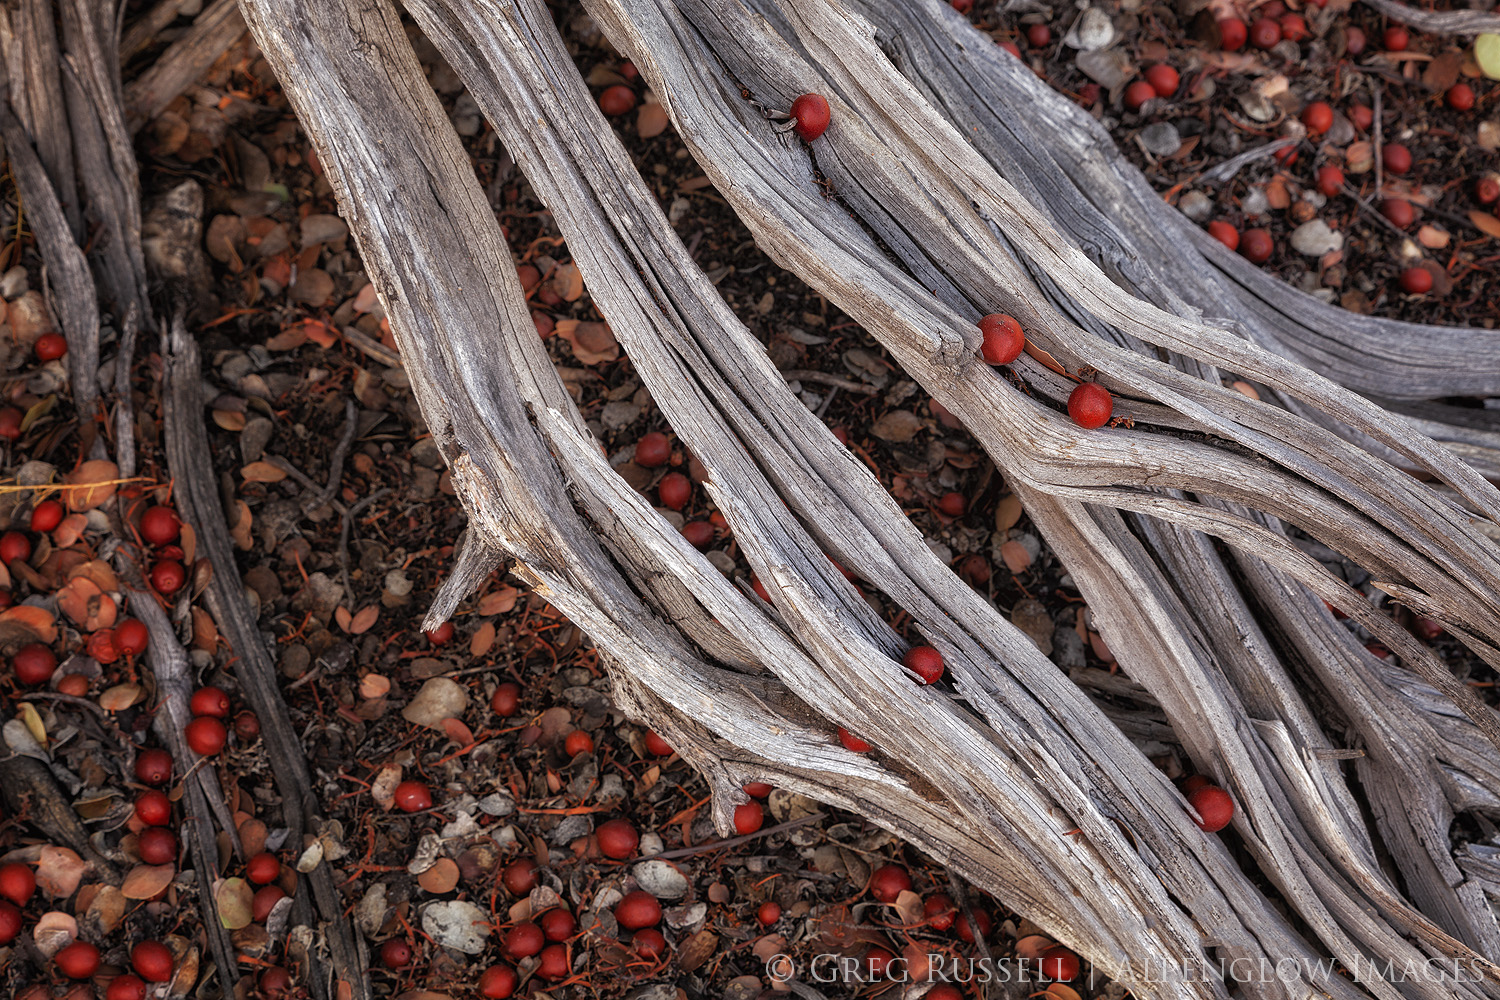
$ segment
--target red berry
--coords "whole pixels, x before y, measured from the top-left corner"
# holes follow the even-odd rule
[[[1379,207],[1380,213],[1392,223],[1398,227],[1404,228],[1411,225],[1414,219],[1414,210],[1410,202],[1399,198],[1390,198],[1383,200]]]
[[[424,635],[432,646],[436,647],[444,645],[453,639],[455,632],[454,623],[450,620],[443,622],[433,629],[424,631]]]
[[[260,991],[268,998],[279,998],[289,994],[291,987],[290,973],[282,967],[272,967],[263,972],[258,981]]]
[[[942,514],[954,518],[962,516],[967,508],[967,501],[963,494],[955,492],[950,492],[941,497],[938,503],[938,507]]]
[[[634,950],[639,954],[646,958],[654,961],[666,951],[667,943],[663,935],[657,929],[648,927],[635,932],[631,943]]]
[[[657,925],[661,918],[661,908],[657,900],[647,892],[640,890],[629,892],[616,906],[614,912],[618,924],[628,930],[636,930]]]
[[[539,922],[547,940],[551,942],[562,942],[572,937],[576,930],[576,920],[571,912],[566,909],[558,907],[544,913]]]
[[[1500,200],[1500,178],[1495,175],[1487,175],[1476,179],[1474,186],[1474,197],[1481,204],[1490,204]]]
[[[644,737],[644,743],[647,751],[656,756],[671,756],[675,751],[668,743],[652,730],[647,730]]]
[[[0,562],[7,564],[17,560],[24,561],[30,557],[32,549],[30,540],[24,533],[17,531],[6,531],[0,538]]]
[[[953,900],[946,894],[939,893],[928,898],[924,903],[923,912],[928,924],[936,930],[945,931],[953,926],[956,916],[956,906]]]
[[[19,682],[33,686],[47,683],[57,666],[57,660],[51,649],[39,643],[32,643],[21,647],[12,656],[12,667]]]
[[[851,752],[862,753],[869,752],[872,748],[870,744],[849,732],[841,725],[838,729],[838,737],[842,745]]]
[[[1034,48],[1041,48],[1050,44],[1052,38],[1050,28],[1045,24],[1034,24],[1025,29],[1029,45]]]
[[[818,94],[809,93],[800,96],[793,102],[790,112],[792,118],[796,120],[794,131],[804,140],[808,142],[814,141],[822,135],[830,124],[831,110],[825,98]]]
[[[508,931],[503,943],[503,949],[507,956],[515,960],[527,958],[537,954],[542,950],[546,942],[545,935],[541,927],[534,923],[527,922],[518,924]]]
[[[929,644],[910,648],[902,658],[902,664],[918,675],[924,685],[930,685],[937,682],[944,674],[944,663],[941,653]]]
[[[399,782],[394,791],[393,796],[395,805],[404,812],[412,813],[430,809],[433,803],[430,791],[427,785],[419,781],[411,780]]]
[[[1180,783],[1180,789],[1184,795],[1189,795],[1201,788],[1212,786],[1213,782],[1209,777],[1201,774],[1197,774],[1183,778]]]
[[[68,349],[65,337],[61,334],[53,332],[40,335],[34,345],[34,352],[37,359],[42,362],[46,362],[58,359],[67,354]]]
[[[215,686],[206,686],[196,690],[191,697],[189,709],[194,716],[208,716],[221,719],[229,715],[231,704],[229,697],[223,690]]]
[[[1069,949],[1059,945],[1048,949],[1042,953],[1040,960],[1041,973],[1046,978],[1058,981],[1069,981],[1075,979],[1080,971],[1080,961],[1077,955]]]
[[[898,864],[887,864],[875,870],[870,877],[869,890],[876,899],[883,903],[893,903],[901,892],[912,888],[912,882],[908,870]]]
[[[925,1000],[964,1000],[964,995],[959,988],[951,983],[942,982],[937,984],[925,994]]]
[[[877,946],[871,946],[867,952],[865,958],[868,974],[872,977],[882,977],[886,975],[890,965],[895,959],[894,954],[887,949]]]
[[[501,878],[503,883],[509,891],[518,896],[528,894],[538,883],[536,862],[528,857],[523,857],[511,862],[503,869]]]
[[[170,780],[173,768],[173,759],[168,751],[158,748],[144,748],[137,754],[134,769],[136,778],[143,783],[152,786],[162,786]]]
[[[704,550],[711,546],[715,537],[714,527],[707,521],[701,520],[694,520],[686,523],[681,530],[682,535],[691,545],[700,550]]]
[[[57,687],[59,693],[76,697],[82,697],[87,695],[90,685],[89,679],[85,675],[75,673],[66,675],[59,680]]]
[[[1474,106],[1475,96],[1471,87],[1464,83],[1458,83],[1449,89],[1445,95],[1446,104],[1455,111],[1468,111]]]
[[[287,896],[279,886],[273,884],[264,886],[257,890],[252,898],[252,917],[254,921],[263,923],[268,919],[278,902]]]
[[[26,906],[36,890],[36,877],[30,866],[17,862],[0,865],[0,896],[20,907]]]
[[[30,515],[29,528],[35,532],[49,532],[56,528],[64,517],[65,510],[61,504],[53,500],[44,500],[35,505]]]
[[[575,730],[566,737],[564,746],[565,752],[570,758],[579,754],[592,752],[595,747],[593,739],[585,730]]]
[[[1410,170],[1412,165],[1412,156],[1409,150],[1403,145],[1396,143],[1389,143],[1382,148],[1382,159],[1385,167],[1389,172],[1397,174],[1404,174]]]
[[[221,720],[208,716],[204,716],[193,719],[185,728],[184,733],[187,744],[193,751],[201,756],[213,756],[222,751],[227,741],[227,729]]]
[[[1232,251],[1238,248],[1240,241],[1240,232],[1231,224],[1221,220],[1214,220],[1209,223],[1207,229],[1208,233]]]
[[[1430,291],[1433,286],[1433,277],[1430,271],[1420,266],[1416,266],[1406,269],[1401,272],[1398,278],[1399,283],[1404,291],[1413,294],[1421,294]]]
[[[736,806],[733,817],[734,827],[739,834],[746,835],[757,832],[762,827],[764,815],[762,805],[757,801],[752,801]]]
[[[515,970],[507,965],[496,965],[487,969],[480,977],[478,987],[479,994],[489,1000],[506,1000],[513,995],[518,983],[518,976]]]
[[[760,924],[768,927],[774,925],[781,917],[781,907],[773,901],[769,901],[760,905],[757,911],[757,919]]]
[[[1278,21],[1282,37],[1287,40],[1295,42],[1300,42],[1308,37],[1309,31],[1305,19],[1300,15],[1293,13],[1286,13]]]
[[[260,734],[260,725],[256,714],[249,710],[243,710],[234,719],[234,730],[238,738],[243,742],[247,744],[257,739]]]
[[[1307,105],[1302,112],[1301,120],[1311,135],[1319,135],[1325,132],[1333,125],[1333,111],[1330,105],[1322,101],[1316,101]]]
[[[691,481],[681,473],[673,472],[664,476],[658,485],[658,497],[662,506],[679,512],[686,506],[690,499],[692,491]]]
[[[1358,56],[1365,50],[1367,40],[1364,31],[1357,27],[1347,27],[1345,31],[1345,52],[1351,56]]]
[[[967,14],[972,10],[973,4],[973,0],[949,0],[951,7],[960,14]]]
[[[1238,18],[1219,19],[1218,24],[1221,37],[1221,49],[1225,51],[1235,51],[1243,47],[1248,37],[1248,30],[1244,21]]]
[[[4,900],[0,900],[0,945],[8,944],[19,935],[24,923],[22,911],[12,903]]]
[[[1193,791],[1187,799],[1200,818],[1194,822],[1207,832],[1217,832],[1230,824],[1234,811],[1234,803],[1228,792],[1216,786],[1210,785]]]
[[[635,856],[638,850],[640,838],[636,828],[627,820],[618,817],[601,824],[596,831],[596,838],[601,852],[607,857],[617,860],[624,860]]]
[[[1124,95],[1124,102],[1127,108],[1132,111],[1138,111],[1149,101],[1157,96],[1155,89],[1147,82],[1143,80],[1138,80],[1131,83],[1127,88]]]
[[[151,983],[161,983],[170,981],[175,963],[171,950],[161,942],[148,940],[136,944],[131,952],[131,964],[136,973],[144,980]]]
[[[1356,103],[1351,105],[1349,109],[1349,119],[1360,131],[1369,131],[1373,124],[1373,112],[1371,108],[1365,105]]]
[[[1095,429],[1102,426],[1109,421],[1112,413],[1112,395],[1103,387],[1093,382],[1085,382],[1077,386],[1070,395],[1067,406],[1069,415],[1076,424],[1087,429]]]
[[[772,785],[762,782],[752,782],[745,785],[742,789],[753,798],[764,799],[774,790]]]
[[[0,437],[10,440],[17,440],[22,433],[21,429],[24,418],[24,414],[18,409],[14,407],[0,408]]]
[[[997,43],[1002,50],[1017,58],[1021,58],[1021,53],[1017,44],[1012,41],[1001,41]]]
[[[1157,96],[1164,98],[1168,98],[1175,94],[1180,84],[1179,72],[1168,64],[1157,64],[1148,68],[1144,75],[1145,81],[1150,84]]]
[[[264,885],[274,882],[279,876],[281,872],[281,864],[279,860],[273,853],[264,852],[251,857],[246,865],[246,873],[249,880],[254,883]]]
[[[150,571],[150,581],[153,587],[164,596],[169,596],[176,593],[185,583],[185,571],[181,563],[173,560],[163,560],[155,564]]]
[[[768,591],[760,580],[752,574],[750,582],[753,591],[763,601],[770,603],[771,599]]]
[[[1405,51],[1409,45],[1410,35],[1406,28],[1398,25],[1386,28],[1383,37],[1383,44],[1388,51]]]
[[[173,508],[162,506],[156,506],[147,509],[141,517],[140,528],[142,537],[152,545],[163,546],[175,542],[180,536],[181,524]]]
[[[145,826],[164,826],[171,821],[171,803],[166,794],[158,790],[148,790],[139,797],[135,806],[135,815]]]
[[[113,629],[100,629],[90,635],[86,643],[85,649],[89,656],[101,664],[107,665],[116,662],[119,658],[119,650],[115,643]]]
[[[507,717],[515,714],[518,709],[520,690],[519,685],[513,682],[504,682],[499,685],[491,698],[490,707],[496,714]]]
[[[100,952],[94,945],[81,941],[75,941],[57,952],[54,956],[54,962],[62,974],[73,979],[89,979],[97,972],[100,965]]]
[[[1026,337],[1018,321],[1006,314],[992,313],[981,318],[978,323],[983,337],[980,352],[985,361],[991,364],[1010,364],[1023,352],[1026,342]]]
[[[145,1000],[148,988],[144,980],[134,974],[127,973],[117,976],[109,982],[105,992],[105,1000]]]
[[[412,960],[412,948],[406,941],[392,938],[383,943],[380,949],[380,958],[382,963],[386,968],[394,970],[404,967]]]
[[[137,840],[137,852],[142,862],[149,865],[163,865],[175,863],[178,853],[178,842],[174,832],[162,826],[151,826],[141,831]]]
[[[671,455],[671,444],[664,433],[653,431],[644,435],[637,441],[634,461],[639,465],[650,468],[658,467],[667,463]]]
[[[1282,29],[1276,21],[1269,18],[1260,18],[1253,23],[1249,32],[1250,41],[1256,47],[1262,49],[1270,49],[1280,42],[1282,37]]]
[[[1268,230],[1261,228],[1245,230],[1241,237],[1239,251],[1242,256],[1253,263],[1262,263],[1270,258],[1274,250],[1274,242]]]
[[[478,990],[481,996],[491,1000],[506,1000],[513,995],[518,983],[518,976],[514,968],[503,964],[490,967],[481,976],[478,983]]]
[[[567,977],[570,971],[570,964],[566,946],[562,944],[552,944],[542,950],[537,968],[537,973],[541,978],[551,981],[558,981]]]
[[[1318,169],[1317,178],[1317,186],[1319,191],[1327,197],[1333,197],[1341,193],[1345,180],[1345,174],[1341,168],[1331,165],[1326,165]]]
[[[138,655],[145,650],[149,641],[149,631],[143,623],[135,619],[126,619],[119,622],[114,630],[114,644],[122,652],[129,655]]]
[[[992,928],[992,921],[988,912],[981,907],[973,907],[974,924],[978,929],[980,938],[988,938]],[[956,919],[956,931],[960,939],[967,943],[973,943],[975,937],[967,913],[960,913]]]
[[[608,116],[614,117],[626,114],[636,106],[636,95],[630,87],[623,85],[614,85],[605,89],[601,94],[598,101],[600,109]]]

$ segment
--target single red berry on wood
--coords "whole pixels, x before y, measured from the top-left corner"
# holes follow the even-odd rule
[[[192,720],[184,729],[184,736],[189,747],[200,756],[213,756],[222,751],[227,741],[227,729],[221,720],[208,716],[202,716]]]
[[[842,745],[851,752],[862,753],[869,752],[872,748],[870,744],[849,732],[841,725],[838,729],[838,737]]]
[[[1276,21],[1269,18],[1260,18],[1251,25],[1249,35],[1251,43],[1256,47],[1264,50],[1272,48],[1282,40],[1282,29]]]
[[[527,922],[516,925],[507,932],[503,945],[503,949],[507,956],[515,960],[531,957],[542,950],[546,942],[545,935],[541,927],[534,923]]]
[[[148,989],[146,982],[138,976],[130,973],[124,973],[111,980],[105,990],[105,1000],[145,1000]]]
[[[757,801],[752,801],[736,806],[733,816],[733,820],[736,831],[743,836],[757,832],[762,827],[764,815],[762,805]]]
[[[58,359],[67,354],[68,349],[65,337],[61,334],[53,332],[40,335],[34,345],[34,353],[39,361],[46,362]]]
[[[647,730],[644,736],[644,744],[648,752],[657,756],[671,756],[675,751],[668,743],[652,730]]]
[[[1474,195],[1477,202],[1487,205],[1500,200],[1500,178],[1495,175],[1487,175],[1476,179],[1474,186]]]
[[[24,924],[22,911],[12,903],[4,900],[0,900],[0,945],[10,944],[20,933]]]
[[[518,710],[520,691],[519,685],[513,682],[504,682],[499,685],[491,698],[491,708],[496,714],[507,717],[514,715]]]
[[[1253,263],[1263,263],[1271,257],[1274,250],[1274,242],[1268,230],[1261,228],[1247,230],[1241,235],[1239,251],[1242,256]]]
[[[1325,165],[1319,169],[1317,176],[1317,186],[1319,191],[1327,197],[1333,197],[1341,193],[1345,180],[1345,174],[1341,168],[1331,165]]]
[[[169,596],[179,591],[185,582],[185,570],[181,563],[174,560],[164,560],[156,563],[150,571],[150,581],[153,587],[164,596]]]
[[[1238,229],[1230,223],[1220,220],[1212,220],[1207,227],[1208,233],[1232,251],[1238,248],[1240,240],[1240,234]]]
[[[287,895],[279,886],[273,884],[264,886],[257,890],[252,898],[252,919],[256,922],[263,923],[269,918],[277,903]]]
[[[760,905],[757,910],[757,920],[763,926],[772,926],[781,918],[781,907],[773,901],[769,901]]]
[[[1396,198],[1388,198],[1381,202],[1378,210],[1385,218],[1398,227],[1403,228],[1411,225],[1414,220],[1414,209],[1410,202],[1404,199]]]
[[[703,551],[712,545],[715,537],[714,527],[707,521],[699,520],[686,522],[681,530],[682,536],[694,547]]]
[[[199,688],[192,695],[190,701],[190,712],[196,716],[207,716],[221,719],[228,717],[231,707],[229,696],[220,688],[212,685]]]
[[[1404,145],[1397,143],[1389,143],[1382,148],[1382,159],[1386,170],[1396,174],[1405,174],[1411,169],[1413,160],[1409,149]]]
[[[1383,36],[1384,47],[1389,51],[1403,51],[1407,49],[1410,39],[1409,31],[1404,27],[1395,25],[1385,29]]]
[[[1034,48],[1043,48],[1050,44],[1052,37],[1049,25],[1043,24],[1032,24],[1026,30],[1026,35],[1030,46]]]
[[[1311,135],[1319,135],[1325,132],[1332,126],[1334,115],[1330,105],[1322,101],[1316,101],[1307,105],[1303,110],[1301,120]]]
[[[743,786],[743,790],[753,798],[764,799],[775,789],[772,785],[762,782],[752,782]]]
[[[174,832],[162,826],[151,826],[141,831],[137,839],[137,852],[142,862],[149,865],[164,865],[174,863],[178,854],[178,842]]]
[[[929,925],[936,930],[945,931],[953,926],[957,913],[956,903],[946,894],[938,893],[925,900],[923,909],[924,917]]]
[[[164,546],[174,542],[180,537],[181,523],[173,508],[163,506],[154,506],[146,510],[141,517],[140,528],[142,537],[149,543],[156,546]]]
[[[596,838],[601,852],[607,857],[617,860],[624,860],[635,856],[638,851],[640,839],[638,832],[632,823],[622,818],[616,818],[601,824],[596,831]]]
[[[941,679],[945,669],[942,655],[936,648],[929,645],[922,645],[910,649],[903,655],[902,664],[919,676],[923,685],[931,685]]]
[[[50,532],[58,526],[63,518],[65,513],[63,506],[55,500],[44,500],[35,505],[30,515],[29,526],[33,532]]]
[[[1422,294],[1431,290],[1434,283],[1432,273],[1424,267],[1416,266],[1403,270],[1400,274],[1398,280],[1403,290],[1412,294]]]
[[[281,873],[281,862],[273,853],[263,852],[250,858],[246,865],[246,873],[249,880],[254,883],[264,885],[275,881]]]
[[[634,460],[639,465],[650,468],[658,467],[667,463],[671,455],[671,443],[664,433],[653,431],[645,434],[637,441]]]
[[[1087,429],[1094,429],[1102,426],[1109,421],[1112,414],[1113,403],[1111,394],[1103,387],[1091,382],[1079,384],[1071,393],[1068,402],[1068,413],[1075,423]]]
[[[1132,111],[1138,111],[1149,101],[1157,96],[1155,89],[1147,82],[1143,80],[1137,80],[1129,85],[1125,91],[1124,102],[1127,108]]]
[[[636,890],[627,894],[615,907],[614,914],[619,925],[629,930],[638,930],[642,928],[654,926],[661,921],[661,908],[659,902],[648,893],[642,890]]]
[[[576,920],[570,911],[561,907],[557,907],[548,911],[542,915],[539,922],[546,938],[550,942],[563,942],[572,937],[576,929]]]
[[[793,129],[804,141],[811,142],[820,137],[830,124],[831,112],[829,104],[822,95],[811,93],[799,96],[792,104],[790,114],[796,122]]]
[[[149,631],[143,623],[136,619],[126,619],[118,623],[115,629],[115,643],[120,651],[128,655],[138,655],[144,651],[149,642]]]
[[[1248,37],[1248,30],[1244,21],[1238,18],[1219,19],[1218,24],[1221,38],[1220,45],[1223,51],[1236,51],[1243,47]]]
[[[983,337],[980,352],[985,361],[991,364],[1010,364],[1023,352],[1026,342],[1026,337],[1018,321],[1006,314],[992,313],[981,318],[978,323]]]
[[[658,495],[661,505],[675,511],[681,511],[689,502],[692,491],[691,481],[681,473],[673,472],[664,476],[658,485]]]
[[[15,862],[0,866],[0,896],[20,907],[25,907],[34,894],[36,887],[35,874],[29,865],[23,863]]]
[[[478,987],[479,994],[489,1000],[506,1000],[513,995],[518,983],[518,976],[514,968],[507,965],[496,965],[487,969],[480,977]]]
[[[605,115],[613,117],[626,114],[636,106],[636,95],[630,87],[623,85],[614,85],[604,89],[599,98],[599,106]]]
[[[893,903],[902,891],[910,890],[912,886],[911,876],[904,866],[892,863],[876,869],[870,876],[869,888],[872,895],[882,903]]]
[[[394,804],[404,812],[412,813],[430,809],[433,803],[430,790],[426,784],[415,780],[407,780],[399,783],[394,790]]]
[[[24,561],[30,557],[32,550],[30,539],[23,533],[19,531],[6,531],[0,538],[0,562],[7,564],[18,560]]]
[[[54,956],[54,962],[59,971],[69,978],[82,980],[90,978],[98,971],[100,964],[100,954],[98,948],[88,942],[76,941],[58,951]]]
[[[166,750],[152,747],[143,749],[137,754],[134,769],[137,779],[143,783],[152,786],[162,786],[170,780],[173,768],[172,756]]]
[[[57,664],[57,660],[51,649],[39,643],[32,643],[21,647],[13,654],[11,662],[17,680],[23,684],[34,686],[46,683],[55,671]]]
[[[1148,68],[1144,75],[1145,80],[1151,85],[1156,95],[1163,98],[1168,98],[1175,94],[1180,84],[1180,77],[1178,71],[1170,65],[1164,64],[1157,64]]]
[[[562,944],[551,944],[542,950],[537,968],[537,974],[542,978],[554,982],[559,981],[567,977],[570,971],[570,964],[566,946]]]
[[[1445,95],[1445,100],[1449,107],[1457,111],[1467,111],[1473,108],[1475,101],[1475,96],[1472,88],[1467,83],[1458,83],[1449,89]]]
[[[1199,827],[1207,832],[1217,832],[1229,824],[1234,814],[1234,803],[1228,792],[1217,786],[1210,785],[1193,791],[1188,797],[1188,801],[1200,817],[1195,821]]]
[[[170,980],[175,962],[171,951],[163,942],[149,940],[136,943],[131,952],[131,966],[141,978],[150,983],[162,983]]]
[[[1310,33],[1305,20],[1302,16],[1294,13],[1288,13],[1281,16],[1278,23],[1283,38],[1290,41],[1299,42],[1306,39]]]
[[[533,858],[523,857],[510,862],[502,871],[502,881],[508,890],[518,896],[528,894],[538,883],[537,871],[538,867]]]
[[[1057,981],[1069,981],[1075,979],[1080,971],[1080,961],[1077,955],[1065,947],[1059,945],[1046,950],[1040,957],[1040,969],[1044,977]]]
[[[456,630],[453,621],[449,620],[441,623],[434,629],[424,631],[424,635],[431,646],[438,647],[445,645],[452,640]]]
[[[139,797],[135,806],[135,815],[145,826],[164,826],[171,821],[171,803],[166,794],[158,790],[148,790]]]
[[[383,943],[380,949],[380,956],[382,964],[387,968],[392,970],[402,968],[411,961],[412,953],[412,948],[406,941],[398,939],[390,939]]]

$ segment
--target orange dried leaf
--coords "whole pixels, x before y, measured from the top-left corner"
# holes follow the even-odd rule
[[[71,511],[80,512],[91,510],[105,503],[115,495],[119,473],[116,463],[106,460],[90,460],[84,462],[72,473],[64,478],[69,485],[90,487],[91,488],[65,490],[67,508]]]
[[[257,461],[249,464],[242,468],[241,473],[242,477],[246,482],[273,483],[279,482],[285,479],[287,475],[285,471],[277,466],[265,461]]]
[[[422,889],[432,894],[442,894],[452,891],[458,883],[460,872],[458,865],[451,858],[440,858],[429,868],[418,876],[418,882]]]
[[[215,424],[222,429],[233,432],[238,432],[243,430],[246,424],[245,415],[241,412],[229,410],[213,409],[212,414]]]
[[[363,608],[353,616],[352,621],[346,630],[352,635],[359,635],[369,630],[379,620],[380,610],[378,605],[373,604]]]
[[[59,548],[66,548],[74,544],[78,539],[82,537],[87,527],[87,518],[85,514],[68,514],[52,532],[53,544]]]
[[[35,873],[38,887],[54,898],[65,899],[76,891],[84,874],[91,865],[69,848],[46,845],[41,848]]]
[[[1500,219],[1493,215],[1479,210],[1471,210],[1468,214],[1470,220],[1474,226],[1492,238],[1500,239]]]
[[[158,866],[138,865],[128,873],[121,887],[121,891],[127,899],[149,900],[154,898],[164,891],[171,883],[176,873],[175,865],[168,864]]]
[[[497,630],[493,623],[486,621],[475,631],[471,638],[470,645],[470,654],[477,657],[482,656],[491,649],[496,639]]]
[[[17,605],[0,612],[0,639],[9,638],[6,634],[9,628],[19,629],[29,633],[32,640],[48,644],[55,642],[57,635],[55,615],[42,608],[30,605]]]
[[[452,717],[442,720],[442,726],[446,735],[455,743],[461,746],[468,746],[474,742],[474,737],[468,726],[459,719]]]
[[[383,697],[390,692],[391,683],[388,678],[380,674],[371,673],[363,676],[360,680],[360,694],[363,698],[372,699]]]
[[[138,684],[130,683],[123,683],[109,687],[100,695],[99,702],[101,708],[108,712],[118,712],[126,710],[139,702],[143,693],[142,689]]]
[[[1016,946],[1016,958],[1024,960],[1033,961],[1040,958],[1043,953],[1057,944],[1055,940],[1043,935],[1028,935],[1019,939]]]
[[[193,631],[193,647],[211,653],[218,648],[219,637],[215,623],[208,611],[195,605],[191,608]]]
[[[118,579],[112,567],[104,561],[95,559],[83,562],[67,570],[66,576],[69,580],[81,577],[85,577],[98,586],[100,590],[108,592],[118,591],[120,587]]]
[[[253,546],[253,515],[246,501],[236,499],[235,506],[238,518],[230,530],[231,537],[236,547],[242,551],[249,551]]]
[[[58,606],[69,618],[85,630],[91,632],[112,626],[116,619],[117,609],[114,600],[91,579],[86,576],[76,576],[57,591]]]
[[[265,343],[266,349],[272,351],[289,351],[301,346],[307,341],[307,332],[301,324],[292,326],[268,339]]]
[[[1006,494],[998,501],[996,509],[996,530],[1002,532],[1009,530],[1017,524],[1024,513],[1022,502],[1015,494]]]
[[[352,616],[346,607],[340,606],[335,611],[335,620],[339,627],[347,633],[352,622]]]
[[[1000,549],[1000,555],[1011,573],[1017,574],[1026,570],[1031,565],[1031,556],[1028,550],[1018,541],[1013,540],[1003,543]]]

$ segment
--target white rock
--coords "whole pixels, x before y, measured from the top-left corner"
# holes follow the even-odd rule
[[[1170,156],[1181,148],[1181,138],[1175,126],[1167,122],[1155,122],[1143,129],[1140,134],[1140,140],[1147,150],[1154,155],[1160,157]]]
[[[435,677],[427,680],[414,698],[402,711],[403,718],[415,724],[440,730],[442,721],[448,718],[459,718],[467,705],[468,695],[464,688],[452,680],[444,677]]]
[[[1100,8],[1091,7],[1084,11],[1073,28],[1068,32],[1064,39],[1064,45],[1087,52],[1104,48],[1114,40],[1115,32],[1112,21],[1107,12]]]
[[[423,930],[441,945],[472,955],[481,954],[485,948],[485,940],[491,932],[489,914],[472,903],[460,900],[434,902],[422,909],[421,921]]]
[[[670,899],[677,899],[686,895],[689,888],[689,881],[676,867],[664,860],[655,859],[641,862],[633,867],[632,874],[642,889],[657,898]]]
[[[1194,190],[1186,192],[1179,201],[1179,210],[1188,218],[1196,222],[1205,222],[1213,213],[1214,208],[1212,200],[1206,196],[1203,192]]]
[[[1292,234],[1290,240],[1293,249],[1306,256],[1319,257],[1329,252],[1341,249],[1344,241],[1342,234],[1334,231],[1321,219],[1314,219],[1299,226]]]

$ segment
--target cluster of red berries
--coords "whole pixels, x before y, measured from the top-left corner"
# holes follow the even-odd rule
[[[149,572],[149,579],[152,587],[165,597],[170,597],[182,588],[186,581],[186,572],[182,562],[184,553],[177,544],[181,531],[181,523],[172,507],[154,506],[146,510],[141,517],[140,528],[141,537],[157,549],[156,559]]]
[[[1180,87],[1180,76],[1177,70],[1171,66],[1163,63],[1153,65],[1146,70],[1143,79],[1132,82],[1126,89],[1123,100],[1130,111],[1138,111],[1148,102],[1157,98],[1171,98]]]
[[[228,731],[224,721],[229,715],[232,706],[226,692],[216,686],[206,686],[195,691],[190,700],[190,710],[194,717],[184,728],[184,736],[189,747],[200,756],[213,756],[222,751],[227,742]]]

